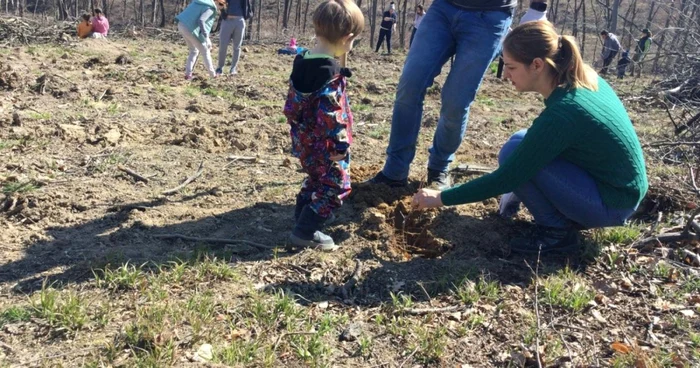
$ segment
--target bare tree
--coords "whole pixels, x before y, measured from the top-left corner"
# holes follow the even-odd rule
[[[609,28],[610,32],[615,33],[617,32],[617,22],[621,0],[614,0],[612,5],[610,17],[610,23]]]

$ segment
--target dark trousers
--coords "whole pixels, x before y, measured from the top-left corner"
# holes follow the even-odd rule
[[[601,69],[600,74],[607,74],[609,66],[617,55],[617,51],[613,52],[611,52],[609,56],[605,59],[604,60],[603,64],[603,68]]]
[[[379,37],[375,52],[378,52],[381,47],[381,46],[385,39],[386,39],[388,53],[391,53],[391,41],[392,33],[391,29],[387,30],[382,28],[380,28],[379,33]]]
[[[409,49],[411,46],[416,33],[417,29],[417,28],[414,27],[411,34],[409,44]]]

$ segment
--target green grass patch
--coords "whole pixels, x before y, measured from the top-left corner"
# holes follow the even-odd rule
[[[114,269],[107,267],[103,269],[93,270],[93,274],[95,278],[95,283],[97,287],[113,291],[134,290],[141,289],[146,282],[146,275],[143,270],[143,265],[138,267],[128,262]]]
[[[389,135],[391,131],[391,127],[386,125],[380,125],[373,127],[368,133],[369,136],[375,139],[383,139],[389,136]]]
[[[602,244],[606,244],[627,245],[633,242],[641,235],[642,231],[638,226],[632,225],[629,226],[615,227],[596,230],[593,237],[596,242]]]
[[[90,320],[88,313],[88,302],[85,298],[74,291],[60,291],[44,285],[38,295],[33,298],[32,303],[33,313],[36,317],[44,319],[49,325],[58,331],[62,331],[75,332],[82,329]]]
[[[51,118],[51,113],[47,112],[31,112],[29,115],[30,118],[34,120],[47,120]]]
[[[26,306],[11,306],[4,310],[0,314],[0,327],[6,324],[11,323],[24,322],[29,321],[32,315],[32,310]]]
[[[541,280],[539,291],[540,303],[554,307],[561,307],[574,312],[580,311],[594,298],[595,294],[585,283],[584,279],[571,271],[568,267],[555,274]]]
[[[457,287],[455,291],[458,298],[465,304],[474,304],[480,301],[493,302],[499,298],[500,290],[500,284],[496,281],[488,281],[482,276],[475,282],[467,278],[464,279]]]
[[[367,104],[363,104],[359,103],[361,104],[355,104],[352,106],[352,110],[356,112],[367,112],[372,110],[372,106]]]
[[[11,181],[4,184],[2,188],[2,193],[8,195],[18,193],[27,193],[33,191],[39,188],[34,183],[30,181],[24,182]]]

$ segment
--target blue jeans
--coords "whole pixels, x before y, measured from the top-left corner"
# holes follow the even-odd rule
[[[531,180],[522,185],[513,192],[531,213],[537,224],[557,228],[564,228],[575,227],[584,229],[623,225],[628,218],[636,211],[636,207],[625,209],[616,209],[607,207],[603,202],[596,183],[589,173],[577,166],[562,159],[555,159],[534,176]],[[503,163],[511,154],[520,143],[528,131],[522,130],[513,135],[503,146],[499,154],[499,163]]]
[[[397,89],[393,113],[390,139],[383,174],[391,179],[400,180],[408,177],[410,165],[414,158],[421,121],[426,90],[452,55],[456,58],[442,89],[440,117],[430,153],[429,169],[445,171],[454,158],[454,154],[460,145],[467,126],[469,108],[480,86],[483,76],[491,62],[500,50],[501,41],[511,23],[511,15],[503,11],[466,11],[452,5],[446,0],[436,0],[431,6],[415,36],[407,57]]]

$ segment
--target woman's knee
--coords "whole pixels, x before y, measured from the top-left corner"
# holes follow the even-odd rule
[[[499,153],[498,159],[499,165],[500,165],[507,160],[524,138],[527,132],[527,129],[524,129],[517,132],[510,137],[508,141],[504,144]]]

